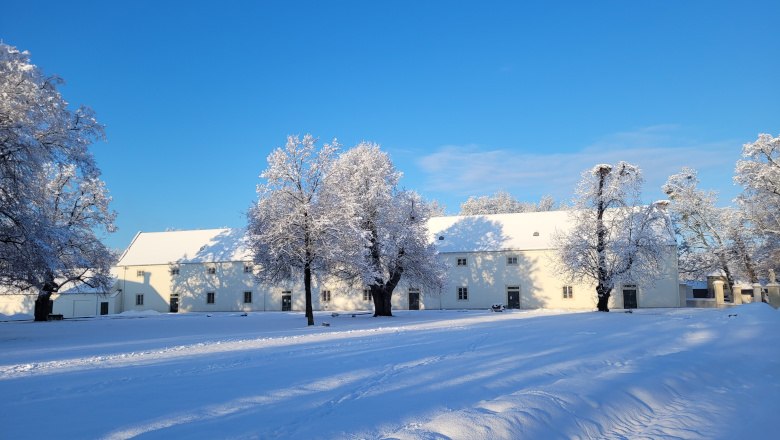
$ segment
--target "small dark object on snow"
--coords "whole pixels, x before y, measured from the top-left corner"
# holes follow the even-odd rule
[[[329,327],[330,325],[330,323],[326,322],[322,322],[322,326],[325,327]]]
[[[359,315],[370,315],[373,313],[371,312],[355,312],[353,313],[347,313],[344,315],[351,315],[353,318]],[[340,314],[336,312],[334,312],[330,315],[333,317],[337,317],[341,315]]]
[[[49,321],[59,320],[63,320],[63,315],[61,314],[49,314],[47,318],[48,318]]]
[[[249,315],[247,313],[243,313],[239,316],[245,317]]]
[[[626,310],[625,313],[629,313],[630,314],[634,312],[631,310]]]
[[[729,314],[728,316],[729,318],[733,317],[737,317],[739,315],[735,314]]]
[[[494,312],[503,312],[505,308],[504,305],[500,304],[493,304],[491,307],[491,311]]]
[[[213,315],[207,314],[206,317],[210,317]]]

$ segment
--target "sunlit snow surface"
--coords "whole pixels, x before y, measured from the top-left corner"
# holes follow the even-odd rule
[[[763,304],[750,304],[726,310],[687,309],[572,313],[553,311],[511,311],[500,313],[481,311],[400,311],[392,318],[316,315],[317,323],[328,322],[330,326],[306,327],[303,315],[296,313],[142,315],[41,323],[14,321],[0,324],[0,438],[295,438],[491,439],[544,438],[776,438],[780,401],[780,313]]]

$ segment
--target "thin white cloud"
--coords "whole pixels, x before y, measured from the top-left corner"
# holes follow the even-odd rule
[[[547,148],[538,148],[539,152],[515,151],[509,148],[488,149],[475,145],[460,146],[448,145],[418,159],[417,164],[425,177],[425,185],[428,191],[460,195],[461,197],[493,193],[498,190],[507,190],[516,194],[529,193],[533,195],[550,194],[559,199],[568,199],[582,172],[599,163],[614,163],[622,160],[641,166],[645,177],[645,193],[648,198],[660,197],[660,187],[667,178],[685,165],[699,169],[702,186],[723,191],[725,196],[730,198],[731,177],[735,162],[739,158],[741,143],[734,141],[702,142],[684,136],[678,126],[662,125],[609,135],[592,144],[575,151],[565,152],[544,152]]]

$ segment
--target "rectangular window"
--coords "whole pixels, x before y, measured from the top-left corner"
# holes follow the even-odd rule
[[[507,265],[517,265],[518,263],[518,257],[514,256],[510,256],[508,257],[507,258]]]
[[[323,302],[330,302],[331,300],[331,292],[328,290],[323,290],[321,293],[321,298]]]
[[[139,277],[143,277],[145,275],[145,271],[142,270],[138,270],[137,272],[137,276]]]
[[[467,301],[468,299],[468,288],[466,287],[458,287],[457,290],[458,300],[463,301]]]
[[[465,258],[457,258],[457,266],[467,266],[467,259]]]
[[[252,293],[251,291],[248,291],[244,292],[244,303],[252,303]]]
[[[363,289],[363,300],[366,301],[371,301],[373,300],[371,290],[369,289]]]
[[[178,268],[171,268],[170,270],[170,274],[173,275],[179,275],[180,271],[180,269]]]
[[[207,296],[206,300],[207,304],[214,304],[215,302],[215,292],[207,292]]]
[[[573,287],[571,286],[563,286],[563,298],[566,299],[572,299],[573,297]]]
[[[207,273],[210,274],[215,274],[216,272],[216,268],[214,267],[208,267],[207,269]]]
[[[245,265],[244,268],[244,273],[251,273],[252,271],[252,266],[250,265]]]
[[[140,306],[144,304],[144,295],[142,294],[137,294],[136,297],[136,306]]]

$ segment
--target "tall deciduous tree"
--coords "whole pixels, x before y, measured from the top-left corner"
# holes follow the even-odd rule
[[[35,320],[46,320],[48,312],[49,297],[67,283],[86,283],[94,287],[108,287],[108,272],[114,256],[101,242],[98,235],[101,231],[112,232],[115,214],[107,207],[110,201],[100,177],[99,170],[88,147],[103,136],[103,130],[90,109],[82,107],[72,111],[57,89],[61,79],[44,75],[29,59],[29,54],[0,43],[0,284],[23,289],[36,289],[38,293],[35,311]]]
[[[780,260],[780,136],[774,137],[768,134],[760,134],[755,142],[743,144],[742,155],[743,159],[737,162],[734,180],[743,186],[743,192],[737,199],[749,222],[755,236],[763,240],[761,250],[763,256],[761,266],[765,269],[780,269],[778,265]]]
[[[640,205],[640,194],[642,179],[639,167],[621,161],[615,166],[603,164],[584,172],[576,191],[575,208],[570,212],[571,230],[556,237],[556,246],[559,252],[558,264],[561,272],[573,281],[590,281],[596,283],[597,302],[598,311],[609,311],[608,304],[611,293],[616,284],[622,282],[649,283],[661,273],[664,263],[664,250],[673,238],[662,202],[644,207]]]
[[[421,199],[415,192],[398,189],[398,183],[401,176],[386,153],[381,151],[377,144],[362,143],[342,154],[337,161],[330,182],[342,196],[342,203],[355,208],[353,219],[366,241],[363,251],[352,255],[359,258],[351,266],[357,269],[361,279],[369,287],[373,297],[375,311],[374,316],[391,316],[392,293],[402,280],[410,285],[438,293],[442,283],[444,269],[429,238],[426,222],[435,208]]]
[[[680,172],[669,177],[661,189],[669,198],[673,222],[678,239],[679,271],[685,279],[700,279],[717,270],[723,271],[728,280],[733,284],[733,262],[729,259],[727,229],[728,219],[724,210],[716,207],[716,194],[711,191],[704,191],[698,188],[698,180],[696,171],[690,168],[683,168]]]
[[[258,275],[263,281],[272,283],[291,280],[297,276],[303,276],[307,325],[314,325],[312,302],[312,275],[326,276],[341,266],[345,257],[338,250],[346,247],[344,240],[355,240],[356,235],[344,231],[352,225],[352,214],[348,207],[337,200],[337,193],[329,192],[325,184],[332,167],[338,147],[336,141],[318,148],[314,137],[308,134],[303,137],[289,136],[284,148],[278,148],[268,156],[268,167],[260,176],[266,182],[257,186],[258,201],[248,212],[248,236],[255,262],[261,266]]]

